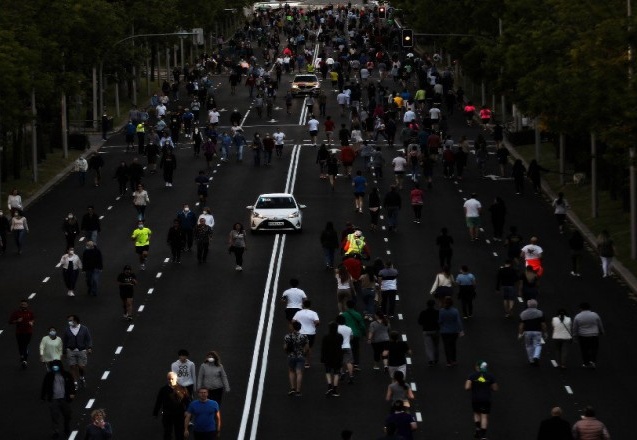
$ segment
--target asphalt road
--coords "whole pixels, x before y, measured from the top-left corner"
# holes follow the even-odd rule
[[[69,176],[29,208],[26,214],[31,228],[22,256],[15,255],[13,244],[0,260],[3,299],[0,314],[7,317],[21,298],[31,296],[36,318],[32,354],[50,324],[62,329],[68,313],[77,313],[93,334],[95,348],[88,365],[87,388],[80,391],[74,405],[73,425],[82,437],[90,408],[106,408],[117,439],[161,438],[161,423],[150,416],[155,396],[180,348],[187,348],[198,366],[209,349],[219,351],[233,390],[223,398],[223,438],[338,438],[341,428],[351,428],[359,439],[379,438],[388,407],[383,397],[389,378],[371,369],[371,350],[363,346],[361,368],[354,385],[342,385],[342,397],[326,399],[323,370],[317,361],[305,374],[302,398],[288,398],[286,360],[281,343],[287,327],[279,297],[290,277],[298,277],[322,321],[320,336],[337,313],[333,275],[324,269],[318,236],[326,221],[333,221],[339,230],[349,220],[367,229],[368,215],[354,213],[351,186],[345,178],[338,179],[335,193],[318,175],[315,152],[301,118],[302,98],[294,100],[293,115],[275,109],[274,122],[259,120],[251,110],[244,122],[248,140],[256,130],[272,132],[279,124],[289,139],[283,159],[273,158],[273,167],[253,167],[248,150],[242,163],[216,164],[211,174],[209,202],[217,223],[208,263],[199,266],[194,255],[186,253],[180,266],[165,262],[170,254],[164,237],[182,203],[196,204],[195,175],[205,165],[202,158],[194,158],[189,144],[180,145],[174,187],[166,189],[160,173],[144,178],[151,200],[146,223],[154,231],[147,270],[140,273],[129,236],[135,225],[135,212],[128,197],[117,199],[117,183],[109,178],[120,160],[130,161],[134,155],[124,153],[122,136],[115,136],[99,151],[107,162],[101,187],[80,187],[75,176]],[[420,421],[416,439],[471,439],[473,427],[469,397],[462,387],[477,358],[486,359],[502,390],[495,395],[489,439],[535,439],[537,427],[553,405],[560,405],[572,423],[586,404],[593,404],[615,438],[632,438],[629,422],[637,405],[634,367],[637,353],[632,337],[637,331],[634,302],[616,279],[602,279],[597,258],[587,253],[581,278],[569,277],[570,260],[565,236],[559,235],[550,207],[541,196],[515,196],[512,181],[481,179],[471,159],[463,181],[456,183],[442,178],[439,166],[435,171],[434,188],[426,192],[423,223],[413,224],[405,188],[398,232],[366,233],[374,257],[391,258],[399,270],[399,300],[393,325],[414,349],[407,377],[417,395],[413,409]],[[547,342],[539,369],[528,366],[522,344],[517,341],[516,319],[504,319],[499,296],[494,293],[495,271],[503,259],[504,249],[492,241],[470,242],[464,226],[462,199],[475,190],[486,209],[496,195],[503,197],[508,207],[507,225],[517,225],[523,237],[538,235],[545,252],[545,274],[542,280],[540,306],[550,318],[560,306],[575,314],[578,302],[588,299],[603,318],[607,333],[602,339],[597,371],[581,369],[578,347],[573,345],[567,371],[552,367],[552,345]],[[453,268],[467,263],[479,281],[475,317],[466,323],[466,336],[459,341],[459,367],[426,367],[422,337],[416,319],[425,302],[438,267],[435,237],[441,227],[448,226],[455,239]],[[49,420],[47,406],[39,402],[39,391],[44,372],[34,356],[26,372],[19,369],[14,331],[6,323],[0,336],[4,398],[0,420],[4,438],[27,440],[49,437]],[[68,299],[57,265],[65,243],[59,226],[69,210],[81,216],[89,203],[103,216],[99,245],[106,259],[98,298],[87,297],[81,278],[77,297]],[[289,181],[299,202],[306,204],[303,234],[250,234],[243,273],[234,270],[234,259],[227,252],[226,236],[235,221],[249,222],[246,208],[262,192],[283,191]],[[140,282],[135,291],[135,318],[132,324],[122,320],[115,278],[127,262],[132,264]],[[251,102],[244,87],[230,97],[226,76],[219,76],[218,107],[248,112]],[[461,116],[454,114],[449,125],[455,140],[464,133],[472,140],[479,130],[464,126]],[[340,121],[329,83],[322,86],[329,93],[328,112]],[[389,165],[383,180],[369,181],[385,192],[391,182]],[[483,237],[490,238],[491,228],[485,216]],[[384,147],[384,156],[389,163],[395,152]],[[298,148],[298,164],[290,163],[294,149]],[[229,111],[222,113],[222,124],[228,124]]]

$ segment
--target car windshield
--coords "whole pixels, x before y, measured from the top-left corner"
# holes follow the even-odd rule
[[[255,206],[256,209],[292,209],[296,208],[296,203],[292,197],[260,197],[257,202]]]
[[[315,76],[311,75],[303,75],[299,76],[296,76],[294,80],[294,82],[317,82],[317,78]]]

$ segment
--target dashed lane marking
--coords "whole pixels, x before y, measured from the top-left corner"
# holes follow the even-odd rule
[[[112,210],[113,206],[111,205],[107,207],[107,210]]]
[[[485,238],[485,242],[488,244],[490,244],[490,240],[486,239]]]
[[[380,219],[383,220],[384,218],[384,216],[382,215],[380,215]]]
[[[463,190],[459,189],[458,190],[459,193],[463,193]]]
[[[127,331],[128,332],[132,332],[134,328],[134,324],[132,324],[128,326]]]
[[[161,278],[162,274],[162,272],[158,272],[156,276],[157,279]]]
[[[50,277],[45,277],[42,282],[45,283],[47,283],[50,279]]]
[[[553,367],[557,368],[558,367],[558,363],[554,360],[552,358],[551,363],[553,366]]]
[[[521,303],[523,303],[523,301],[522,297],[519,297],[518,295],[518,301]]]
[[[33,299],[36,295],[36,293],[35,292],[31,293],[28,297],[28,299]]]
[[[408,365],[411,365],[412,363],[412,361],[410,357],[406,357],[406,361]]]
[[[89,399],[89,400],[86,405],[85,408],[85,409],[89,409],[92,408],[95,402],[95,399]]]
[[[571,387],[567,385],[565,387],[566,392],[571,395],[573,394],[573,391]]]
[[[405,343],[407,340],[407,336],[406,334],[402,334],[402,339]]]
[[[108,377],[110,373],[110,371],[106,370],[101,377],[101,380],[106,380]]]
[[[0,330],[0,336],[4,331],[5,330]]]
[[[493,256],[496,257],[499,255],[495,252],[493,252]]]
[[[122,350],[123,350],[123,346],[118,346],[115,351],[116,356],[117,355],[121,354]]]
[[[416,392],[417,390],[417,386],[415,382],[411,382],[410,385],[413,392]]]
[[[118,201],[121,199],[121,196],[118,196],[118,198],[117,196],[115,200]]]
[[[154,288],[149,288],[147,294],[152,294],[154,290]]]
[[[143,312],[143,311],[145,307],[144,305],[140,305],[138,309],[138,312]]]
[[[164,263],[168,263],[170,260],[170,258],[168,257],[164,259]]]
[[[397,301],[401,300],[400,299],[398,294],[396,294],[395,299]]]
[[[385,242],[388,242],[388,238],[386,236],[384,239]]]
[[[399,313],[398,315],[397,315],[399,320],[403,320],[403,315]]]
[[[484,232],[484,229],[483,228],[479,228],[480,232]]]
[[[391,255],[391,251],[390,250],[386,250],[386,254],[389,255]]]
[[[386,228],[385,226],[381,226],[381,228],[383,231],[387,229]]]
[[[421,412],[415,412],[416,421],[418,422],[422,422],[422,416]]]
[[[69,437],[68,436],[68,440],[75,440],[76,436],[78,435],[78,431],[76,430],[77,431],[72,431]]]
[[[80,237],[79,242],[83,242],[85,239],[85,237]]]
[[[102,215],[98,218],[101,220],[103,220],[105,216],[103,215]]]

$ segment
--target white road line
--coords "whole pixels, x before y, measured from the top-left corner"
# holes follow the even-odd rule
[[[415,412],[415,415],[417,422],[422,422],[422,416],[421,412]]]
[[[381,215],[379,216],[382,221],[384,218],[384,217],[385,216]]]
[[[149,288],[147,292],[147,294],[152,294],[154,290],[154,288]]]
[[[572,395],[573,393],[573,391],[571,387],[567,385],[566,387],[565,385],[565,389],[568,394]]]
[[[459,189],[458,190],[459,193],[463,193],[463,190]]]
[[[121,199],[121,196],[118,196],[118,198],[117,196],[115,200],[118,201]]]
[[[466,201],[467,199],[463,197],[463,200]]]
[[[554,365],[552,366],[557,368],[558,367],[558,363],[555,360],[551,359],[551,364]]]
[[[117,355],[121,354],[122,350],[123,350],[123,346],[118,346],[115,351],[116,356]]]
[[[33,299],[36,295],[36,293],[35,292],[31,293],[28,297],[28,299]]]
[[[140,305],[138,309],[138,312],[143,312],[145,307],[144,305]]]
[[[0,336],[4,331],[5,330],[0,330]]]
[[[98,218],[101,220],[103,220],[105,216],[103,215],[102,215]]]
[[[408,365],[411,365],[412,363],[412,359],[410,357],[406,357],[406,361]]]
[[[243,125],[245,122],[250,112],[250,110],[247,110],[246,113],[243,118],[239,126],[239,127],[243,126]]]
[[[397,301],[401,300],[400,299],[398,294],[396,294],[395,299]]]
[[[387,229],[386,228],[385,226],[381,226],[381,228],[383,231]]]
[[[518,301],[521,303],[523,303],[523,301],[522,297],[518,296]]]
[[[162,274],[162,272],[158,272],[156,275],[157,280],[158,279],[161,278]]]
[[[417,386],[415,382],[411,382],[410,385],[413,392],[416,392],[417,390]]]
[[[111,205],[107,207],[107,210],[112,210],[113,206]]]
[[[480,231],[483,232],[484,232],[484,229],[483,228],[479,228]]]
[[[85,237],[80,237],[79,242],[83,242],[85,239]]]
[[[490,240],[486,239],[485,238],[485,242],[488,244],[490,244]]]
[[[499,255],[495,252],[493,252],[493,256],[496,257]]]
[[[74,432],[73,430],[68,438],[68,440],[75,440],[76,436],[78,435],[78,431],[76,429]]]
[[[400,335],[402,336],[402,339],[405,343],[407,340],[407,335],[405,334]]]
[[[541,344],[544,345],[546,344],[546,342],[542,336],[541,338]]]
[[[89,400],[86,405],[85,408],[85,409],[89,409],[92,408],[93,405],[95,401],[95,399],[89,399]]]
[[[61,267],[62,263],[60,262],[54,267],[58,268]]]
[[[403,320],[403,315],[400,313],[397,315],[399,320]]]
[[[45,283],[47,283],[50,279],[50,277],[45,277],[42,282]]]
[[[110,373],[110,371],[106,370],[101,377],[101,380],[106,380],[108,377]]]
[[[127,331],[128,332],[132,332],[134,328],[134,324],[132,324],[128,326]]]
[[[391,255],[391,251],[390,250],[386,250],[386,254],[389,255]]]
[[[384,240],[384,242],[388,242],[388,238],[386,237],[382,240]]]
[[[164,259],[164,263],[168,263],[170,260],[170,258],[168,257]]]

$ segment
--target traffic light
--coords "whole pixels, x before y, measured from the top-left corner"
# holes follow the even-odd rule
[[[413,31],[410,29],[402,29],[402,47],[406,48],[410,48],[413,47]]]
[[[384,19],[386,18],[387,14],[386,7],[382,6],[380,6],[378,10],[378,12],[379,18]]]

